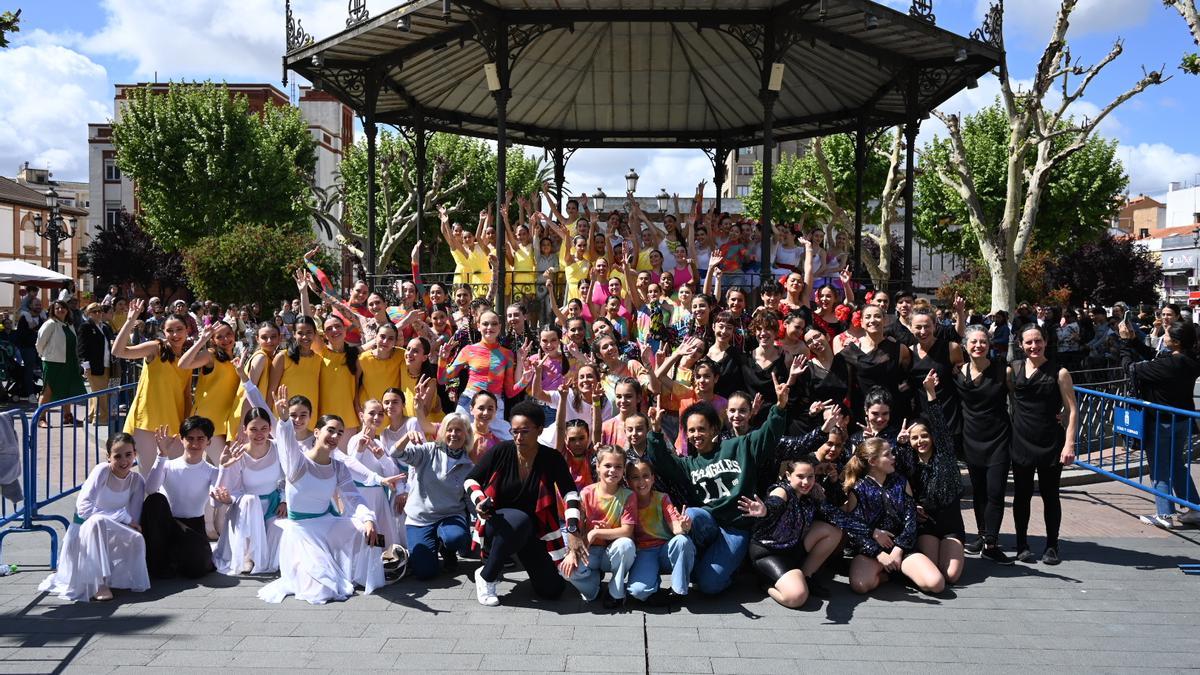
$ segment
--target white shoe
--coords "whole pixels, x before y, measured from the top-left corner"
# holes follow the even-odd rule
[[[1144,523],[1167,530],[1174,529],[1175,525],[1170,515],[1155,514],[1139,516],[1139,520]]]
[[[482,568],[478,568],[474,574],[477,599],[480,604],[486,606],[496,606],[500,603],[496,593],[496,587],[495,582],[488,582],[481,577]]]
[[[1194,525],[1200,525],[1200,511],[1196,510],[1189,510],[1188,512],[1178,517],[1179,522],[1183,524]]]

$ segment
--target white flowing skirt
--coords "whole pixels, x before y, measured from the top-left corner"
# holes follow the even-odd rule
[[[375,515],[375,519],[377,532],[385,537],[385,545],[389,547],[394,544],[399,544],[406,547],[406,531],[403,525],[403,514],[397,514],[394,508],[392,499],[388,497],[387,491],[381,486],[360,487],[357,489]]]
[[[58,568],[39,585],[39,590],[56,594],[62,599],[87,602],[97,594],[101,586],[142,592],[149,589],[150,585],[146,564],[144,539],[141,533],[106,515],[94,514],[81,525],[73,522],[68,528],[59,558]]]
[[[274,526],[282,531],[279,547],[279,578],[259,590],[258,597],[266,602],[279,603],[289,594],[312,604],[321,604],[334,600],[345,600],[353,594],[355,585],[364,587],[364,593],[369,594],[385,583],[380,549],[368,546],[356,522],[350,518],[330,515],[303,520],[276,519]]]
[[[248,567],[251,574],[264,574],[277,572],[279,568],[279,547],[283,530],[275,526],[276,518],[265,519],[262,499],[254,495],[244,495],[230,505],[226,527],[214,552],[214,563],[219,572],[226,575],[237,575],[245,573]]]

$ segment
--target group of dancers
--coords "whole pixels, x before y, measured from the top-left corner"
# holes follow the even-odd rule
[[[706,270],[678,247],[700,226],[724,236],[731,223],[696,209],[667,247],[702,285],[654,272],[617,228],[591,257],[585,238],[566,256],[580,280],[578,294],[555,294],[552,311],[531,318],[532,299],[506,306],[503,317],[470,286],[422,288],[418,278],[397,287],[398,305],[360,284],[343,300],[313,264],[295,274],[303,310],[286,347],[273,323],[260,326],[255,353],[234,359],[232,330],[218,323],[191,339],[181,319],[167,318],[161,339],[129,345],[130,323],[120,332],[112,354],[145,362],[124,432],[108,439],[108,462],[95,467],[82,488],[58,569],[41,587],[71,600],[111,599],[112,589],[146,590],[152,576],[279,575],[257,591],[269,603],[290,595],[315,604],[372,592],[389,581],[384,567],[406,558],[408,575],[422,581],[458,570],[461,558],[482,559],[471,574],[480,604],[499,605],[497,582],[514,557],[540,597],[558,597],[569,584],[587,601],[669,603],[694,592],[724,592],[744,562],[759,576],[771,597],[788,608],[804,605],[822,568],[845,574],[853,591],[866,594],[895,576],[930,594],[960,581],[967,552],[1012,565],[999,540],[1008,476],[1013,480],[1017,562],[1059,563],[1060,471],[1073,461],[1077,412],[1069,373],[1047,357],[1045,333],[1035,322],[1020,329],[1021,360],[991,358],[989,331],[967,323],[961,302],[953,325],[938,321],[929,305],[906,293],[873,292],[860,302],[846,272],[816,289],[808,239],[799,238],[783,279],[721,291],[723,251],[709,251]],[[1044,547],[1035,554],[1027,535],[1035,476],[1047,527]],[[969,468],[976,536],[968,538],[961,512],[960,460]],[[517,225],[538,235],[546,220],[540,213]],[[323,305],[309,305],[309,289],[321,294]],[[129,323],[143,311],[135,300]]]

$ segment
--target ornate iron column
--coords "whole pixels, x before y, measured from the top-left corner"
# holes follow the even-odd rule
[[[376,273],[376,233],[377,213],[376,194],[377,190],[376,177],[377,149],[376,141],[378,128],[375,119],[378,90],[378,79],[371,73],[366,78],[364,130],[367,140],[367,181],[368,185],[367,196],[367,234],[365,267],[368,278],[367,282],[370,287]]]
[[[417,215],[415,230],[416,240],[422,241],[422,232],[425,219],[426,177],[426,160],[427,140],[424,122],[424,115],[418,109],[414,122],[414,150],[416,165],[416,175],[417,197],[416,201]],[[422,248],[429,249],[428,260],[432,261],[432,247],[427,244]],[[418,265],[421,260],[418,256]]]
[[[727,156],[731,149],[719,146],[714,149],[713,161],[714,169],[714,185],[716,190],[715,201],[715,206],[718,213],[722,213],[722,195],[723,187],[726,182],[728,177],[727,168]]]
[[[553,149],[553,167],[555,183],[555,193],[558,203],[557,208],[561,210],[566,209],[562,203],[563,197],[563,185],[565,181],[565,157],[563,145],[561,139],[558,139]],[[564,222],[563,227],[567,226]]]
[[[860,117],[858,121],[855,138],[855,205],[853,265],[852,278],[857,279],[861,276],[861,241],[863,225],[863,211],[865,199],[864,188],[864,175],[866,163],[866,130],[864,120]],[[883,227],[888,227],[885,223]]]
[[[903,280],[907,287],[912,288],[912,255],[914,204],[914,164],[915,142],[919,127],[919,120],[916,115],[914,106],[918,93],[918,82],[916,73],[910,76],[906,115],[907,119],[904,130],[906,147],[905,154],[904,221],[904,253]]]
[[[496,29],[495,60],[500,86],[498,90],[492,92],[496,103],[497,115],[497,171],[495,225],[496,236],[495,251],[497,262],[494,272],[496,287],[495,310],[503,314],[505,308],[505,230],[501,214],[504,207],[506,189],[506,175],[507,131],[506,126],[507,104],[511,94],[509,87],[510,63],[509,59],[508,26],[502,23]]]

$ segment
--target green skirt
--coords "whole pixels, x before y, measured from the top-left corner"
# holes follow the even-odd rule
[[[86,394],[84,383],[76,351],[76,337],[73,331],[64,328],[66,343],[66,361],[61,363],[50,362],[43,360],[42,365],[44,386],[50,388],[51,396],[51,401],[55,401]]]

